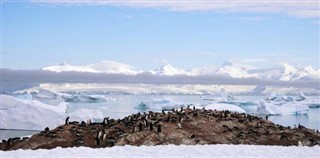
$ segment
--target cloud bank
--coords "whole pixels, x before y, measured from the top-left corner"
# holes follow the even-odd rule
[[[311,18],[320,17],[320,13],[319,12],[320,8],[318,0],[253,0],[212,0],[210,1],[204,0],[197,1],[191,0],[131,0],[118,1],[110,0],[58,0],[31,0],[31,2],[54,4],[81,5],[107,5],[123,7],[148,8],[162,8],[167,9],[173,11],[212,11],[222,13],[228,12],[259,13],[276,13],[285,14],[301,18]]]

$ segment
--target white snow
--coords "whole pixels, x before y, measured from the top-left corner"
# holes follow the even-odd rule
[[[150,70],[149,72],[153,74],[160,75],[165,75],[169,76],[176,75],[192,75],[191,73],[185,70],[176,68],[170,65],[171,64],[166,64],[168,65],[165,65],[159,68],[154,70]]]
[[[234,78],[247,78],[251,77],[255,78],[272,80],[281,81],[286,81],[303,80],[301,81],[319,80],[320,76],[319,71],[314,70],[312,66],[310,65],[305,66],[299,65],[292,66],[286,63],[283,63],[274,67],[265,69],[258,68],[247,65],[242,64],[231,61],[227,61],[222,64],[222,66],[211,66],[199,68],[185,69],[177,68],[169,64],[167,64],[159,68],[154,70],[140,71],[135,71],[132,66],[126,64],[113,61],[108,61],[107,60],[83,66],[75,66],[64,63],[60,65],[42,68],[42,70],[55,71],[53,72],[74,71],[82,72],[99,73],[124,74],[129,75],[133,75],[141,73],[150,73],[156,75],[163,75],[167,76],[180,75],[196,76],[201,75],[217,75],[228,76]]]
[[[56,66],[51,66],[43,68],[41,69],[44,70],[52,71],[56,72],[73,71],[82,72],[99,73],[122,74],[120,73],[132,75],[138,73],[132,69],[134,68],[130,66],[125,64],[113,61],[108,61],[104,60],[106,61],[102,61],[84,66],[75,66],[64,63]]]
[[[211,157],[228,158],[258,157],[271,158],[319,158],[320,148],[319,146],[309,147],[305,147],[291,146],[287,147],[281,146],[268,146],[246,145],[228,145],[220,144],[218,145],[182,145],[178,146],[174,145],[148,146],[142,146],[138,147],[134,146],[117,146],[109,148],[100,148],[96,149],[85,147],[63,148],[58,147],[54,149],[48,150],[44,149],[32,150],[24,150],[20,149],[15,151],[0,151],[1,157],[5,158],[10,157],[15,158],[26,157],[24,158],[39,157],[44,157],[48,158],[53,157],[100,157],[107,157],[114,158],[112,157],[131,158],[169,158],[192,158],[196,157],[207,158]]]

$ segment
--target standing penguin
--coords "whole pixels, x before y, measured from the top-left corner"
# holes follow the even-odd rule
[[[149,125],[150,125],[150,129],[149,127],[150,131],[153,131],[153,123],[151,121]]]
[[[8,147],[12,145],[12,139],[10,137],[7,141],[7,145]]]
[[[268,120],[268,115],[266,115],[266,120]]]
[[[69,125],[69,118],[71,117],[68,116],[65,121],[66,126],[68,123]]]
[[[106,118],[104,118],[103,123],[103,125],[108,125],[109,123],[109,121],[108,117]]]
[[[138,128],[139,126],[139,131],[142,131],[143,127],[142,128],[142,123],[139,123]]]
[[[102,133],[103,132],[99,131],[96,136],[96,145],[99,146],[100,144],[100,138],[102,134]]]
[[[157,133],[160,133],[161,131],[161,125],[160,123],[157,127]]]

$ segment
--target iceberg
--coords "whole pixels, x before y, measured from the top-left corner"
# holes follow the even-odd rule
[[[141,102],[136,106],[134,108],[140,111],[145,111],[149,109],[150,108],[148,104],[149,103],[143,102]]]
[[[6,109],[1,109],[0,112],[1,118],[1,122],[0,129],[15,129],[36,130],[40,130],[46,127],[53,128],[58,125],[63,124],[65,115],[62,111],[66,110],[66,106],[62,104],[57,107],[50,105],[46,105],[37,101],[20,100],[11,96],[1,95],[0,98],[5,106],[11,105],[11,107]],[[59,109],[63,107],[65,109]]]
[[[234,97],[226,92],[225,93],[225,89],[223,88],[222,88],[219,93],[215,96],[208,97],[204,97],[202,98],[203,100],[212,101],[224,102],[225,101],[231,101],[235,100]]]
[[[207,106],[205,106],[206,109],[217,110],[221,111],[223,110],[227,110],[235,112],[244,113],[245,113],[245,110],[238,106],[230,104],[220,103],[216,103],[212,104],[208,104]]]
[[[2,103],[2,106],[0,110],[1,120],[0,129],[8,129],[31,130],[42,130],[47,127],[54,128],[64,123],[66,117],[69,116],[73,119],[78,121],[81,120],[94,119],[98,120],[99,119],[103,119],[103,115],[101,111],[85,109],[80,109],[71,113],[66,113],[67,108],[69,104],[62,102],[56,106],[43,103],[37,100],[26,100],[6,95],[0,95],[0,99]]]
[[[302,104],[295,102],[291,102],[285,103],[279,106],[274,104],[265,102],[265,101],[261,99],[260,98],[259,103],[257,106],[257,112],[258,114],[269,115],[283,115],[302,114],[306,114],[308,111],[309,107],[303,104]]]
[[[78,102],[91,103],[95,103],[108,102],[115,101],[115,99],[113,98],[107,98],[103,96],[95,95],[77,95],[73,96],[63,96],[63,99],[67,102]]]

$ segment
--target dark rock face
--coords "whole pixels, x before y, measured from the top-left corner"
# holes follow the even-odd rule
[[[190,145],[201,144],[244,144],[267,145],[279,145],[286,146],[302,144],[308,146],[320,145],[320,133],[315,132],[302,126],[293,129],[275,124],[267,120],[243,113],[237,113],[226,111],[217,111],[201,109],[183,109],[165,113],[160,113],[150,112],[147,114],[134,114],[119,120],[108,119],[108,123],[105,121],[101,123],[81,122],[81,124],[72,122],[58,127],[52,130],[46,129],[46,130],[34,135],[30,138],[11,138],[7,140],[3,140],[0,146],[1,150],[32,149],[38,149],[40,148],[49,149],[57,147],[64,147],[85,146],[95,148],[130,145],[138,146],[143,145],[186,144]]]

